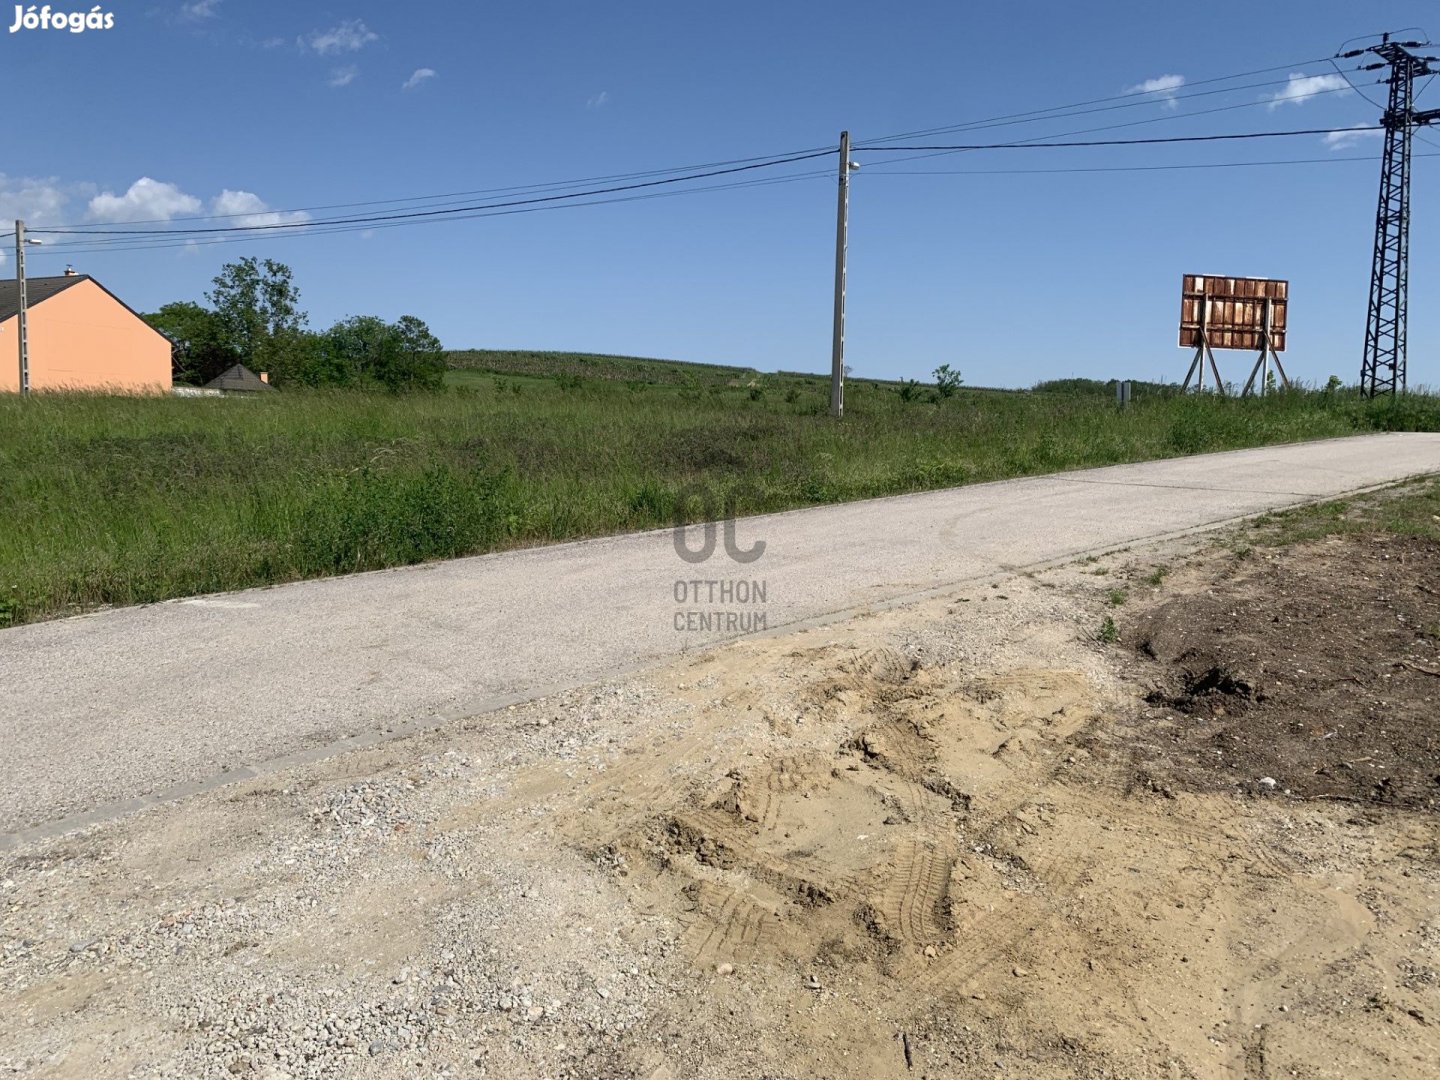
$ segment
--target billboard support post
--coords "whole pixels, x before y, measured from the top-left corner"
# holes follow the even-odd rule
[[[1209,341],[1207,330],[1210,302],[1207,297],[1200,301],[1198,325],[1196,332],[1195,354],[1184,384],[1183,390],[1189,390],[1192,378],[1196,379],[1196,388],[1199,393],[1205,390],[1205,365],[1207,358],[1215,379],[1217,392],[1223,396],[1225,389]]]
[[[1281,382],[1286,389],[1290,389],[1290,383],[1273,343],[1272,329],[1274,314],[1274,300],[1267,298],[1264,305],[1260,337],[1260,354],[1245,386],[1241,396],[1249,396],[1253,391],[1263,396],[1268,392],[1270,373],[1270,362],[1273,361]],[[1259,380],[1257,389],[1257,376]]]

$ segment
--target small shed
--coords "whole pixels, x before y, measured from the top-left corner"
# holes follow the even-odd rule
[[[268,373],[257,374],[242,364],[236,364],[205,385],[205,389],[212,389],[227,392],[259,392],[274,391],[268,380]]]

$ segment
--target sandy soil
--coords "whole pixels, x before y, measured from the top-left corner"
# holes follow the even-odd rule
[[[746,641],[663,669],[203,796],[0,858],[0,1072],[30,1077],[716,1077],[1429,1077],[1440,1073],[1440,850],[1431,779],[1440,774],[1431,728],[1439,679],[1391,663],[1436,667],[1424,620],[1437,554],[1410,551],[1418,577],[1377,594],[1418,604],[1396,653],[1395,609],[1343,584],[1365,547],[1349,540],[1244,561],[1201,542],[1127,553],[814,630]],[[1384,689],[1321,702],[1293,676],[1337,645],[1303,621],[1341,611],[1368,630],[1347,644],[1353,677],[1390,674]],[[1352,783],[1336,765],[1369,754],[1386,763]],[[1289,629],[1283,663],[1269,664],[1276,626]],[[1195,679],[1214,668],[1233,676],[1208,688]],[[1256,661],[1223,650],[1243,638]],[[1100,641],[1109,614],[1120,640]]]

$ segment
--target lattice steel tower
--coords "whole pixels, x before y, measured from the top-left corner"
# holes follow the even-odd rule
[[[1372,53],[1380,58],[1378,62],[1366,65],[1360,70],[1390,69],[1388,107],[1382,119],[1384,142],[1364,355],[1361,372],[1361,389],[1366,396],[1404,392],[1406,385],[1411,150],[1413,129],[1440,117],[1440,109],[1418,114],[1414,109],[1414,79],[1436,73],[1429,63],[1434,58],[1414,56],[1408,49],[1423,46],[1423,42],[1391,42],[1387,33],[1379,45],[1342,54],[1346,58]]]

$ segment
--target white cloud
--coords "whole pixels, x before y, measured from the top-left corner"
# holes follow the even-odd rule
[[[1146,80],[1138,84],[1126,88],[1122,93],[1129,94],[1141,94],[1154,95],[1166,108],[1173,109],[1179,107],[1175,99],[1177,91],[1185,85],[1185,77],[1177,74],[1167,74]]]
[[[1364,140],[1383,135],[1383,129],[1364,124],[1359,124],[1347,129],[1333,131],[1326,133],[1323,139],[1324,144],[1332,150],[1340,150],[1354,147]]]
[[[413,74],[402,86],[402,90],[409,91],[415,89],[424,82],[437,76],[437,72],[433,69],[429,68],[421,68],[416,70]]]
[[[91,221],[113,223],[169,219],[176,216],[198,214],[204,206],[200,200],[180,190],[176,185],[143,177],[131,185],[126,194],[118,196],[110,192],[103,192],[90,200],[87,215]]]
[[[586,108],[591,110],[600,109],[607,105],[610,99],[607,91],[602,90],[599,94],[593,96],[586,102]]]
[[[74,200],[86,200],[85,220],[106,224],[156,220],[163,221],[206,212],[206,203],[173,184],[142,176],[122,195],[100,191],[91,183],[62,183],[54,178],[33,178],[13,177],[0,173],[0,231],[13,236],[14,220],[20,217],[34,230],[75,220],[78,215],[69,207]],[[209,213],[226,218],[221,225],[249,226],[302,223],[311,219],[304,211],[275,211],[255,193],[227,188],[209,202]],[[0,235],[0,262],[4,261],[5,245]]]
[[[1302,73],[1291,73],[1288,78],[1287,85],[1268,98],[1269,103],[1268,108],[1272,110],[1287,103],[1299,105],[1318,94],[1337,91],[1350,92],[1346,81],[1340,74],[1324,74],[1317,76],[1307,76]]]
[[[359,51],[372,43],[380,40],[380,36],[369,29],[361,19],[343,20],[332,29],[324,31],[316,31],[300,39],[301,47],[307,47],[320,55],[335,55]]]
[[[340,88],[350,85],[359,76],[359,68],[353,65],[334,69],[328,81],[328,85],[334,88]]]
[[[13,177],[0,173],[0,227],[13,233],[14,221],[19,218],[34,226],[61,222],[70,193],[53,178],[46,179]],[[0,237],[0,251],[4,250],[3,237]]]
[[[194,0],[182,4],[180,10],[181,19],[187,21],[202,21],[219,16],[218,10],[223,0]]]
[[[257,195],[247,191],[226,189],[212,200],[210,212],[218,217],[227,217],[226,225],[238,227],[250,227],[301,223],[309,220],[309,215],[303,211],[275,211]]]

